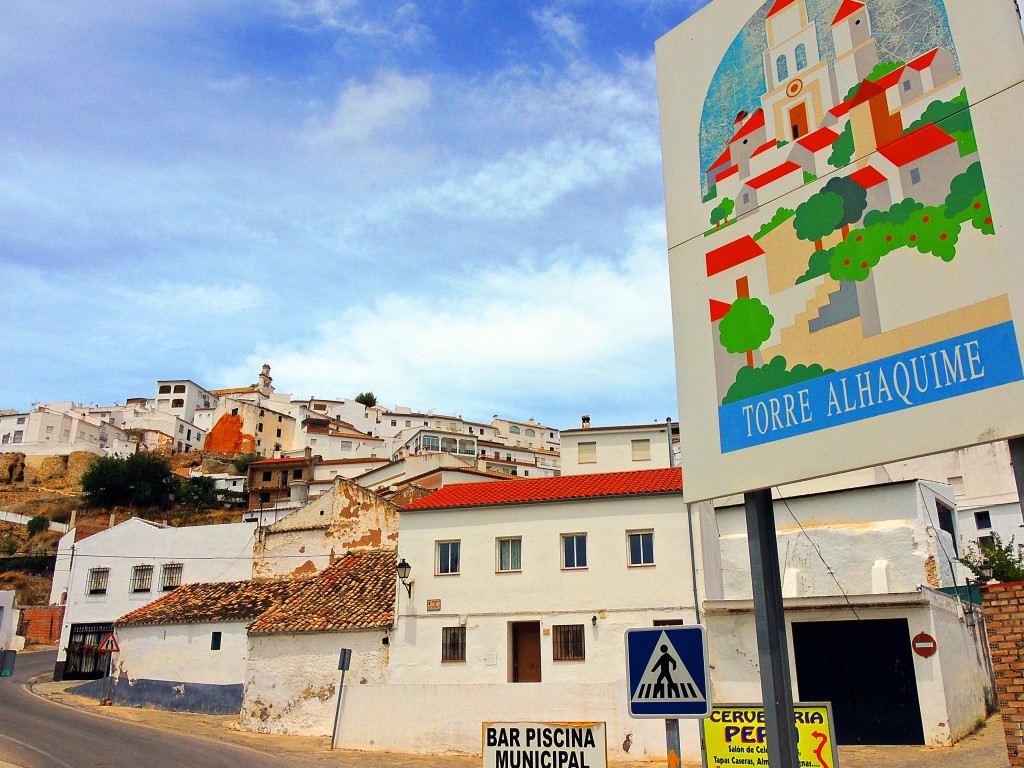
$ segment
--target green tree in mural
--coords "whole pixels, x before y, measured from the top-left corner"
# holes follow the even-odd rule
[[[866,190],[859,184],[848,177],[838,177],[830,180],[825,186],[797,208],[794,220],[794,229],[798,238],[814,242],[817,250],[823,250],[823,238],[842,228],[845,236],[849,226],[858,220],[863,214],[867,204]]]
[[[722,199],[718,205],[712,210],[711,217],[711,222],[717,228],[728,221],[728,218],[734,210],[735,206],[735,201],[727,197]]]
[[[904,135],[914,131],[932,122],[957,140],[960,153],[962,157],[978,150],[966,92],[964,88],[956,97],[947,101],[934,101],[927,107],[918,120],[913,122],[903,131]]]
[[[832,152],[827,162],[835,168],[841,168],[849,164],[853,157],[855,150],[852,128],[852,123],[848,120],[839,136],[832,146]]]
[[[742,297],[735,300],[720,322],[719,331],[720,341],[723,347],[731,353],[746,353],[748,366],[753,366],[753,350],[757,349],[769,338],[775,321],[768,308],[759,299]]]
[[[994,227],[980,162],[975,162],[964,172],[954,178],[951,184],[950,192],[945,201],[945,214],[961,223],[971,221],[972,225],[982,233],[988,235],[994,234]]]

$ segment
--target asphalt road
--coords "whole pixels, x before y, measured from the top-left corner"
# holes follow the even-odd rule
[[[251,768],[255,765],[275,768],[296,765],[293,760],[280,759],[263,752],[172,732],[164,732],[81,711],[44,700],[26,691],[23,686],[30,678],[52,671],[56,652],[18,653],[14,676],[0,679],[0,765],[4,762],[25,768],[85,768],[91,766],[110,768],[180,768],[184,766],[202,766],[206,768]]]

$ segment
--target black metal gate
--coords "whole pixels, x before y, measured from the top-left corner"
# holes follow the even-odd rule
[[[904,745],[924,745],[924,735],[907,618],[877,620],[805,622],[792,623],[793,646],[800,701],[832,701],[837,744]]]
[[[79,679],[83,680],[104,678],[108,673],[111,653],[99,653],[98,648],[107,634],[113,631],[113,624],[75,624],[71,626],[69,642],[67,647],[63,678],[70,680]]]

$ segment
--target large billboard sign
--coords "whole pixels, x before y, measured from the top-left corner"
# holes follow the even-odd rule
[[[1024,44],[1013,0],[716,0],[657,43],[670,265],[686,496],[690,502],[1024,434],[1024,377],[1021,329],[1024,318],[1024,218],[1017,209],[1024,176]]]

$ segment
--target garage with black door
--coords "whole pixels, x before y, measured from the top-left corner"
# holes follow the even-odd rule
[[[921,745],[925,743],[911,644],[910,628],[907,618],[793,622],[791,628],[799,700],[807,702],[828,701],[832,703],[837,744],[906,745]]]

